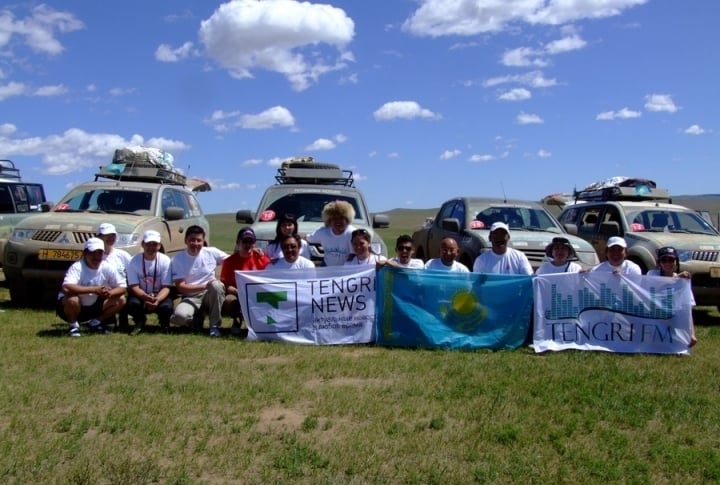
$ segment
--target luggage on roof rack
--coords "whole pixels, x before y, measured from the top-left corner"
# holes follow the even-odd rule
[[[338,165],[327,163],[316,163],[312,157],[299,157],[284,161],[281,166],[277,171],[276,180],[278,184],[304,184],[333,185],[354,186],[354,181],[352,175],[352,171],[340,169]]]
[[[590,185],[579,191],[575,191],[573,195],[576,201],[594,201],[617,200],[631,201],[650,200],[671,200],[668,190],[663,188],[658,188],[655,182],[649,179],[620,177],[614,177]]]
[[[94,175],[96,181],[101,177],[116,180],[137,181],[164,184],[187,185],[187,177],[175,170],[166,169],[157,167],[150,167],[144,166],[140,167],[129,165],[122,163],[112,163],[106,166],[99,167],[99,172]]]
[[[0,179],[15,181],[21,181],[20,171],[17,169],[12,161],[7,159],[0,159]]]

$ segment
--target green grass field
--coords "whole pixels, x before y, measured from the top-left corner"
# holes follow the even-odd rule
[[[715,309],[701,308],[695,312],[699,342],[689,357],[608,354],[599,352],[565,352],[536,355],[531,350],[458,352],[383,348],[370,345],[317,347],[250,342],[227,336],[218,340],[193,334],[87,335],[75,340],[65,336],[65,326],[50,311],[15,309],[8,305],[7,289],[0,287],[0,483],[84,483],[89,484],[188,483],[402,483],[419,484],[480,483],[720,483],[720,385],[720,316]],[[212,216],[212,244],[230,250],[238,227],[229,215]],[[398,233],[411,232],[426,218],[418,211],[391,220],[392,226],[382,232],[390,246]]]

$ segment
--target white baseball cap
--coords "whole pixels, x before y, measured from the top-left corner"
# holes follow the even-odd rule
[[[101,239],[94,237],[87,239],[84,245],[84,249],[90,252],[92,252],[100,250],[104,251],[105,247],[104,243]]]
[[[118,234],[114,225],[110,223],[101,223],[97,230],[97,234],[101,235],[116,234]]]
[[[142,242],[147,243],[153,242],[160,243],[161,243],[161,236],[159,232],[153,230],[149,230],[144,233],[143,237]]]
[[[605,247],[609,248],[613,246],[620,246],[623,248],[627,248],[627,244],[623,237],[615,236],[614,237],[610,237],[607,242],[607,246]]]
[[[493,223],[490,228],[490,232],[492,233],[494,231],[498,229],[502,229],[509,233],[510,231],[509,227],[506,223],[499,221],[494,223]]]

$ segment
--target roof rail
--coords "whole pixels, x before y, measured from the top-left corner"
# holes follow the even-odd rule
[[[7,159],[0,159],[0,179],[8,179],[14,181],[21,181],[20,171],[17,169],[12,161]]]
[[[144,166],[140,167],[123,163],[112,163],[108,165],[99,167],[99,172],[95,174],[95,180],[97,181],[99,177],[115,180],[135,181],[162,184],[187,185],[187,180],[186,176],[174,170],[158,167]]]
[[[639,184],[634,186],[620,186],[606,187],[588,190],[576,191],[573,194],[575,201],[607,201],[611,200],[620,201],[636,201],[659,200],[665,200],[671,203],[671,199],[668,189],[652,187],[648,185]]]

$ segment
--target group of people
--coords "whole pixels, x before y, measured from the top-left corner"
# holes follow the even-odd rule
[[[170,258],[161,252],[161,235],[155,231],[147,231],[142,238],[142,252],[132,257],[127,252],[113,247],[117,234],[112,224],[101,224],[95,237],[86,240],[82,258],[71,266],[65,275],[56,313],[68,323],[70,336],[80,336],[80,322],[87,322],[91,331],[108,333],[107,323],[120,316],[120,328],[127,324],[128,314],[134,321],[133,333],[143,332],[148,313],[157,313],[161,328],[186,327],[201,330],[206,314],[209,318],[210,336],[219,337],[223,315],[233,318],[231,333],[239,336],[244,330],[234,271],[315,268],[310,258],[310,244],[319,244],[324,250],[323,264],[327,266],[384,265],[399,267],[469,273],[470,269],[457,260],[459,249],[457,241],[449,237],[441,241],[439,257],[430,259],[425,263],[415,257],[412,237],[404,234],[397,238],[394,257],[388,259],[373,250],[369,231],[351,226],[355,211],[350,203],[338,200],[326,204],[323,210],[323,225],[305,238],[299,236],[297,220],[290,214],[281,215],[276,224],[276,236],[264,251],[256,246],[256,235],[251,227],[243,227],[237,234],[235,250],[231,256],[218,248],[206,246],[204,229],[199,226],[190,226],[185,233],[186,250]],[[502,222],[495,222],[490,228],[491,251],[482,252],[474,261],[472,271],[478,273],[533,275],[533,268],[524,253],[509,246],[510,227]],[[568,238],[558,236],[545,249],[548,260],[535,271],[536,275],[583,272],[582,266],[573,261],[575,252]],[[623,237],[610,237],[606,247],[606,261],[589,270],[640,275],[642,269],[627,258],[627,245]],[[658,268],[650,271],[650,275],[691,278],[688,272],[679,272],[678,253],[673,247],[658,250]],[[692,345],[697,340],[693,330]],[[178,305],[173,304],[176,297],[180,299]]]

